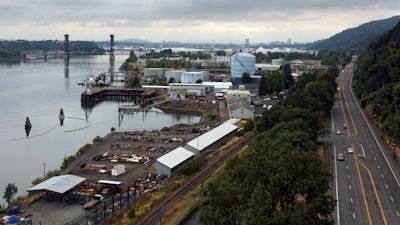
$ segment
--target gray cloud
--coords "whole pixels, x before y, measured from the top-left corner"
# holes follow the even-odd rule
[[[192,32],[198,37],[202,36],[206,39],[208,31],[210,37],[220,35],[225,31],[231,31],[230,35],[239,35],[242,29],[240,40],[245,36],[257,36],[257,39],[261,39],[265,29],[271,37],[274,30],[276,35],[299,36],[303,33],[319,33],[319,36],[327,35],[376,19],[383,19],[396,15],[400,8],[400,1],[388,0],[379,1],[365,0],[328,0],[308,0],[304,1],[282,0],[252,0],[250,3],[242,0],[143,0],[70,0],[66,1],[50,0],[1,0],[0,5],[0,29],[14,28],[14,31],[0,34],[0,38],[9,38],[13,35],[25,35],[27,27],[31,27],[30,33],[34,36],[34,31],[38,30],[37,36],[49,29],[55,33],[45,34],[58,36],[64,32],[78,32],[83,28],[93,36],[99,35],[100,33],[114,30],[127,37],[133,33],[148,33],[150,38],[154,37],[179,38],[179,34],[186,37],[182,32]],[[177,30],[175,36],[169,33],[173,30]],[[85,38],[85,33],[79,32],[80,37]],[[165,32],[157,34],[157,30]]]

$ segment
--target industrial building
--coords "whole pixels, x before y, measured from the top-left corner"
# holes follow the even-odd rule
[[[157,174],[164,175],[168,176],[169,177],[175,172],[186,162],[194,157],[194,153],[185,149],[184,147],[179,147],[162,156],[156,159],[152,166],[155,170]]]
[[[233,86],[232,82],[204,82],[201,84],[205,85],[207,91],[214,92],[224,92],[233,88]]]
[[[245,99],[249,105],[251,102],[251,94],[249,90],[243,90],[237,89],[235,90],[227,90],[226,93],[226,98],[228,102],[231,98],[235,98],[238,97],[242,99]]]
[[[200,96],[205,96],[206,92],[206,86],[200,83],[187,83],[189,84],[183,83],[170,83],[169,86],[169,94],[170,98],[175,99],[181,99],[181,100],[185,99],[187,95]]]
[[[195,83],[199,80],[203,81],[201,82],[208,81],[209,81],[209,76],[210,76],[208,71],[190,71],[178,70],[175,70],[171,71],[167,71],[166,74],[167,81],[170,81],[172,77],[175,83]]]
[[[69,192],[79,185],[83,183],[86,179],[86,178],[70,174],[65,175],[55,176],[54,176],[28,189],[27,188],[27,192],[32,193],[44,193],[52,195],[57,195],[61,196]]]
[[[242,82],[241,81],[243,73],[247,73],[250,75],[252,84],[253,83],[258,83],[261,77],[259,76],[255,76],[255,66],[256,60],[255,56],[249,53],[240,52],[235,54],[231,56],[231,80],[233,84],[233,85],[237,85]]]
[[[248,100],[238,97],[233,97],[227,100],[227,106],[230,118],[245,119],[245,120],[250,119],[254,120],[254,110],[251,105],[246,101]]]
[[[192,152],[196,155],[205,155],[209,152],[217,149],[225,143],[232,139],[235,135],[238,127],[231,122],[236,120],[229,120],[207,132],[188,142],[184,147],[186,149]]]
[[[166,70],[164,69],[166,68],[145,68],[144,71],[144,77],[165,77]]]

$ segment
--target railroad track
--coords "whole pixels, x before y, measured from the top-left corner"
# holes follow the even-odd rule
[[[158,205],[155,207],[138,222],[137,225],[154,225],[161,224],[163,212],[165,214],[167,210],[171,207],[173,203],[182,198],[199,185],[210,176],[217,169],[223,165],[223,164],[231,155],[236,153],[245,146],[248,145],[254,136],[253,133],[249,135],[222,154],[216,157],[207,167],[202,170],[202,172],[197,174],[193,177],[186,183],[180,187]]]

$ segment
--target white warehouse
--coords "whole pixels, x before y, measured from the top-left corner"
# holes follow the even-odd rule
[[[209,72],[207,71],[188,71],[178,70],[174,70],[172,71],[168,71],[166,72],[167,80],[168,82],[172,77],[175,81],[173,82],[180,83],[196,83],[196,81],[201,80],[202,82],[207,81],[209,81]]]
[[[184,147],[179,147],[162,156],[156,159],[156,160],[152,165],[155,169],[156,173],[161,175],[165,175],[169,177],[175,172],[186,162],[194,157],[194,153],[185,149]]]
[[[249,90],[241,90],[235,89],[237,90],[227,90],[226,95],[227,100],[228,100],[232,98],[238,97],[245,100],[250,104],[251,102],[251,94]]]
[[[205,155],[209,152],[217,149],[225,143],[232,139],[235,135],[238,127],[231,122],[233,121],[226,121],[226,122],[207,132],[188,142],[184,147],[188,150],[192,152],[196,155]]]

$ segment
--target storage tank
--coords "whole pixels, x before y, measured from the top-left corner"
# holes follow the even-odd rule
[[[245,53],[241,52],[242,53],[237,53],[232,56],[231,57],[231,77],[241,78],[244,72],[250,74],[250,76],[254,75],[255,71],[255,64],[256,60],[255,56],[249,53]]]
[[[281,58],[277,58],[279,59],[272,59],[271,64],[274,65],[279,65],[280,66],[284,64],[284,60]]]
[[[207,71],[186,71],[182,73],[181,80],[182,83],[196,83],[197,80],[208,81],[209,79],[209,72]]]
[[[167,82],[169,82],[170,79],[173,78],[175,83],[177,83],[181,82],[181,76],[183,72],[182,70],[175,70],[171,71],[167,71],[166,74],[167,78]]]

